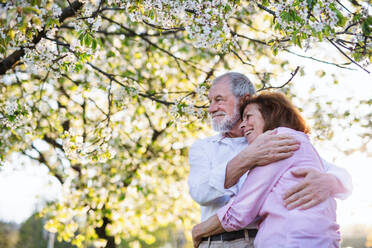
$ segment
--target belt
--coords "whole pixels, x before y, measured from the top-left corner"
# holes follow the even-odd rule
[[[206,237],[202,238],[202,241],[208,241],[210,237],[210,241],[229,241],[238,239],[243,238],[245,238],[245,231],[248,231],[248,235],[250,238],[254,238],[256,235],[258,231],[257,229],[249,229],[245,230],[242,230],[230,232],[226,232],[219,234],[213,235],[209,237]]]

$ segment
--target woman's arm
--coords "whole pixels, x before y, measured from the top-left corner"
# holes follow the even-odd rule
[[[223,228],[228,231],[239,230],[245,227],[252,222],[253,222],[258,215],[261,208],[270,192],[284,173],[295,164],[297,168],[312,168],[320,170],[322,168],[320,161],[307,137],[303,134],[290,129],[281,128],[279,131],[285,133],[289,133],[301,142],[300,149],[295,152],[294,155],[284,160],[272,163],[268,166],[261,167],[257,167],[250,171],[244,183],[237,196],[231,199],[229,203],[218,211],[217,214]]]
[[[238,154],[234,158],[228,162],[226,169],[226,174],[224,187],[229,188],[237,183],[241,176],[251,169],[256,166],[264,166],[276,161],[282,160],[292,156],[295,151],[299,148],[299,143],[293,136],[286,134],[277,134],[277,130],[270,130],[260,135],[250,144]]]

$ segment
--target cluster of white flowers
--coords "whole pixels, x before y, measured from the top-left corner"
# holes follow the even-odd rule
[[[69,50],[63,51],[58,47],[56,42],[51,40],[42,38],[39,42],[35,47],[35,49],[31,49],[25,48],[25,54],[22,58],[22,60],[26,66],[26,69],[29,73],[34,74],[38,73],[39,74],[46,73],[51,67],[53,70],[53,75],[58,76],[59,72],[63,72],[60,69],[63,64],[67,71],[71,72],[75,70],[75,66],[78,61],[77,57],[75,56],[74,52],[84,53],[88,56],[93,56],[94,54],[91,48],[82,46],[81,45],[79,40],[75,38],[72,38]],[[47,34],[53,35],[54,28]]]
[[[137,96],[139,93],[139,89],[136,87],[120,87],[119,89],[113,90],[112,89],[113,99],[122,110],[127,109],[127,103],[128,105],[133,96]],[[126,77],[125,79],[124,77],[124,81],[127,81]]]
[[[31,73],[35,73],[46,72],[48,68],[52,66],[56,63],[58,63],[57,59],[59,56],[57,51],[57,47],[55,42],[42,38],[35,48],[36,49],[25,49],[25,54],[22,59],[26,66],[26,70]],[[61,61],[58,62],[61,63]]]
[[[199,85],[199,86],[195,88],[195,92],[197,96],[198,99],[201,100],[205,100],[205,95],[207,90],[206,86],[202,85]]]
[[[57,4],[53,4],[51,9],[52,11],[52,13],[54,17],[58,17],[62,14],[62,10],[61,9]]]
[[[50,16],[57,18],[62,12],[61,8],[57,4],[48,5],[45,0],[41,1],[40,5],[36,5],[29,1],[16,0],[14,1],[7,1],[5,5],[1,7],[0,15],[0,19],[2,24],[0,28],[0,34],[7,34],[11,33],[11,40],[7,41],[6,46],[6,50],[10,50],[19,48],[21,46],[26,46],[26,47],[30,45],[34,35],[38,32],[42,30],[45,24],[45,17]],[[23,28],[27,28],[27,32],[21,30],[18,26],[23,26]],[[23,9],[28,10],[23,12]],[[3,35],[0,35],[4,40]],[[29,32],[33,33],[31,36]]]
[[[5,105],[5,113],[8,115],[14,115],[15,112],[18,108],[18,104],[14,98],[10,98]]]
[[[26,117],[22,115],[18,115],[13,118],[15,119],[9,120],[11,119],[7,118],[1,114],[0,115],[0,124],[1,126],[10,128],[12,130],[16,129],[24,125],[27,120],[27,118]]]
[[[91,47],[84,47],[84,43],[80,44],[79,40],[73,39],[70,51],[62,51],[62,46],[58,47],[56,42],[50,40],[55,38],[58,29],[52,25],[46,25],[45,21],[50,19],[51,16],[57,19],[62,13],[62,9],[55,3],[50,5],[46,3],[46,0],[42,0],[39,6],[27,1],[16,0],[14,1],[9,1],[1,8],[0,15],[0,20],[2,24],[0,28],[0,39],[4,40],[1,45],[5,51],[9,51],[18,49],[24,47],[25,54],[22,58],[22,62],[26,65],[27,72],[35,74],[35,73],[42,74],[47,72],[49,68],[53,68],[55,72],[53,75],[57,75],[62,65],[69,71],[74,71],[77,60],[73,53],[76,52],[84,53],[89,56],[94,55]],[[78,18],[71,22],[76,31],[92,30],[97,32],[102,22],[101,17],[93,18],[92,23],[85,22],[83,18]],[[100,1],[81,1],[85,3],[81,16],[90,16],[98,7]],[[50,30],[45,30],[47,39],[42,39],[36,44],[35,49],[31,48],[34,44],[32,42],[34,36],[46,27]],[[12,39],[6,39],[8,35]],[[26,8],[28,11],[21,11]],[[26,26],[20,29],[19,26]],[[24,31],[26,28],[27,32]]]
[[[93,142],[84,141],[83,134],[78,131],[65,131],[63,141],[63,148],[67,157],[72,160],[76,160],[84,164],[99,162],[103,163],[112,158],[116,155],[116,151],[109,145],[109,141],[111,138],[112,130],[107,127],[98,127],[101,131],[100,137],[96,137],[95,141]],[[96,135],[95,133],[91,135]]]
[[[139,8],[137,1],[129,1],[125,4],[125,8],[129,10],[128,14],[132,21],[146,21],[146,22],[168,28],[183,26],[191,39],[194,40],[194,46],[201,48],[209,48],[211,47],[226,50],[231,36],[227,21],[230,16],[234,13],[236,7],[227,1],[221,0],[198,1],[196,0],[176,1],[168,0],[159,0],[153,1],[147,0],[142,2]]]
[[[255,0],[252,0],[242,3],[242,7],[246,9],[245,10],[249,13],[251,13],[255,11],[256,10],[256,6],[257,4]]]
[[[23,137],[28,133],[32,132],[31,117],[31,111],[29,106],[25,104],[22,106],[18,103],[16,99],[11,97],[5,101],[0,104],[0,131],[1,139],[7,142],[9,137],[16,132]],[[8,144],[2,144],[6,147],[13,147],[10,143]]]
[[[185,98],[177,99],[174,103],[174,104],[170,106],[170,113],[172,117],[179,121],[186,120],[188,117],[193,116],[197,118],[203,118],[205,115],[205,111],[207,111],[203,108],[198,107],[197,108],[194,100],[187,97]]]
[[[298,34],[304,33],[310,36],[315,32],[316,33],[323,32],[324,28],[330,29],[333,33],[339,20],[336,11],[342,11],[339,5],[335,4],[335,0],[325,0],[319,1],[309,10],[308,2],[304,0],[302,1],[289,0],[287,1],[281,1],[273,4],[273,8],[275,9],[276,21],[284,31],[288,34],[295,32],[300,33]],[[297,16],[294,19],[294,13]],[[332,36],[332,33],[328,34]],[[330,7],[332,4],[332,8]]]
[[[92,26],[92,31],[98,31],[99,28],[102,24],[102,18],[99,16],[98,16]]]
[[[84,25],[84,23],[82,20],[78,25],[76,22],[75,26],[75,30],[79,31],[85,29],[89,29],[93,31],[98,31],[98,30],[102,24],[102,20],[100,16],[96,17],[93,16],[93,13],[97,10],[99,5],[99,1],[92,1],[90,2],[86,1],[82,9],[81,14],[82,18],[87,18],[87,21],[89,25]]]

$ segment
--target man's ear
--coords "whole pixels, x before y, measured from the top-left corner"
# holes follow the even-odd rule
[[[249,94],[245,94],[243,97],[246,99],[250,98],[251,96],[251,94],[247,93]]]
[[[250,94],[246,94],[244,95],[240,98],[239,106],[240,106],[247,100],[252,96]]]

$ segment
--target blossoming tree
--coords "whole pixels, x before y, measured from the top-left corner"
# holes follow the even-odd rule
[[[279,73],[292,72],[289,80],[278,87],[283,87],[291,81],[300,69],[277,55],[284,51],[291,52],[293,47],[300,47],[305,51],[320,42],[328,42],[344,57],[344,61],[318,61],[345,68],[353,64],[368,73],[367,67],[372,59],[372,18],[369,14],[370,1],[302,0],[273,1],[181,0],[135,0],[80,1],[44,0],[14,0],[1,2],[0,17],[0,124],[0,158],[3,162],[15,153],[30,157],[42,166],[46,166],[63,187],[63,199],[44,208],[43,213],[49,220],[45,226],[49,231],[58,232],[59,237],[80,247],[93,244],[99,247],[116,247],[121,240],[136,237],[149,243],[155,241],[151,233],[157,227],[174,223],[187,229],[197,218],[195,207],[184,192],[187,169],[187,146],[204,127],[198,121],[206,116],[208,82],[213,77],[216,70],[233,68],[239,63],[245,65],[249,73],[257,75],[259,89],[272,88],[273,72]],[[258,69],[256,65],[261,57],[266,57],[274,67],[269,70]]]

